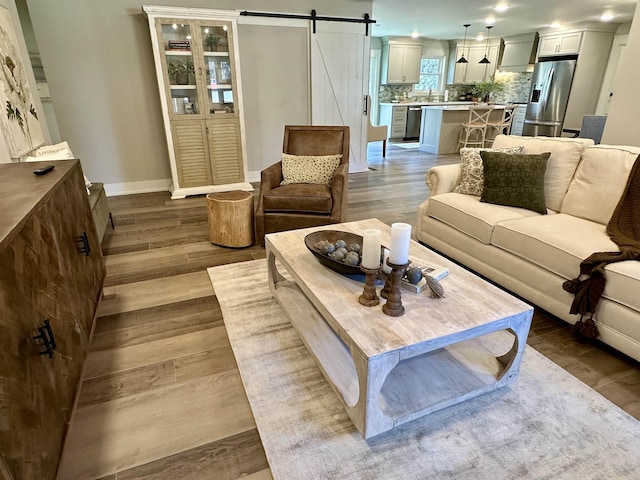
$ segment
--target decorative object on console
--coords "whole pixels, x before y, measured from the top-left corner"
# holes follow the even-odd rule
[[[391,224],[391,240],[389,256],[386,262],[391,269],[389,290],[385,286],[385,290],[387,301],[383,307],[383,312],[390,316],[400,316],[404,314],[404,308],[401,301],[400,285],[404,272],[410,263],[408,257],[411,232],[411,225],[404,223],[399,222]]]
[[[408,262],[408,256],[411,233],[411,225],[406,223],[400,223],[398,222],[391,225],[391,240],[390,251],[388,260],[390,264],[397,264],[401,265]]]
[[[483,161],[484,185],[482,196],[480,201],[495,204],[523,208],[543,214],[547,213],[544,191],[544,182],[547,163],[551,153],[547,152],[540,154],[516,155],[499,152],[486,152],[481,151],[480,155]]]
[[[381,234],[380,230],[374,229],[368,229],[363,232],[363,239],[361,257],[361,266],[367,269],[373,269],[377,270],[380,269],[380,258],[381,238]]]
[[[307,248],[319,261],[324,266],[339,273],[351,275],[361,274],[360,263],[360,256],[357,247],[363,246],[363,237],[355,234],[344,231],[332,230],[321,230],[309,234],[305,237],[304,241]],[[341,246],[347,250],[347,255],[353,252],[357,252],[358,261],[352,264],[339,260],[333,254],[336,250],[336,243],[342,242]],[[380,259],[382,255],[381,247],[379,245],[378,270],[380,265]]]
[[[444,293],[444,289],[440,282],[436,279],[431,277],[425,277],[427,285],[430,290],[431,294],[430,293],[431,298],[437,299],[445,297]]]
[[[363,293],[358,298],[359,303],[363,305],[368,307],[377,306],[379,303],[379,299],[376,292],[376,286],[375,284],[377,275],[379,268],[370,269],[365,267],[361,265],[360,268],[365,274],[365,285],[363,289]]]
[[[387,264],[391,267],[392,271],[389,277],[389,288],[385,283],[386,296],[387,302],[383,305],[382,310],[386,315],[395,317],[402,316],[405,310],[401,300],[400,285],[403,274],[410,263],[408,260],[402,264],[396,264],[387,260]]]
[[[375,306],[379,304],[379,300],[376,293],[375,281],[377,274],[381,267],[380,261],[381,243],[381,231],[377,229],[368,229],[363,232],[363,239],[361,253],[361,261],[360,268],[365,274],[365,284],[363,293],[359,298],[359,303],[366,306]]]

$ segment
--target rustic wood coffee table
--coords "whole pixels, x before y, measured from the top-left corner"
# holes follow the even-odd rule
[[[366,228],[381,229],[383,245],[390,244],[390,227],[375,219],[269,234],[266,238],[269,283],[271,290],[327,380],[332,386],[354,424],[364,438],[372,437],[409,421],[493,390],[514,381],[517,376],[533,314],[532,307],[413,241],[410,247],[410,258],[414,264],[434,263],[448,267],[451,273],[442,281],[446,294],[444,299],[432,299],[425,291],[418,293],[402,290],[403,316],[391,317],[382,313],[381,306],[366,307],[359,304],[358,297],[363,291],[363,283],[357,279],[337,273],[320,264],[304,244],[305,235],[322,229],[347,231],[361,235]],[[477,338],[504,330],[513,334],[513,344],[505,344],[503,352],[491,352]],[[277,268],[284,267],[286,274]]]

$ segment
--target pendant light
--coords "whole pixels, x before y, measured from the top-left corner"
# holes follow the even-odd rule
[[[478,63],[483,64],[489,64],[491,63],[487,57],[489,47],[489,43],[490,29],[494,27],[492,26],[487,26],[487,35],[486,48],[486,52],[483,59]]]
[[[462,54],[460,58],[458,59],[456,63],[461,64],[468,63],[468,60],[465,58],[464,53],[464,49],[466,45],[466,41],[467,31],[468,27],[472,25],[468,24],[464,24],[465,30],[464,39],[462,49]]]

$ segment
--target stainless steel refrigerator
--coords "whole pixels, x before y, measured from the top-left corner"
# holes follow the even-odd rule
[[[523,136],[546,136],[555,137],[561,135],[567,105],[575,68],[576,60],[571,59],[567,60],[547,61],[535,63],[531,88],[525,116],[523,132]]]

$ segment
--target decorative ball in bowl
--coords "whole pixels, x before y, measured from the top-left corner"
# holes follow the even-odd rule
[[[363,240],[362,236],[348,232],[335,230],[322,230],[307,235],[304,240],[306,246],[309,250],[319,261],[323,265],[337,272],[345,274],[361,274],[360,263]],[[381,246],[381,259],[383,250]]]

